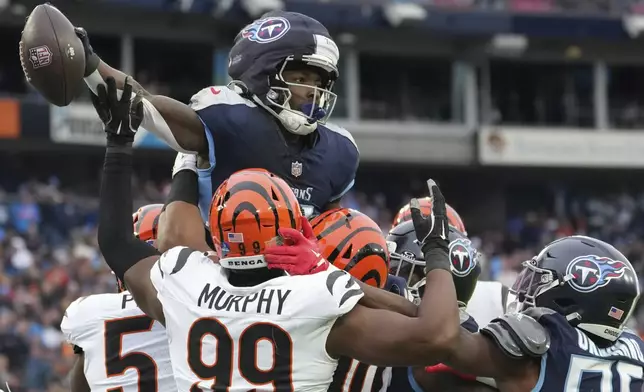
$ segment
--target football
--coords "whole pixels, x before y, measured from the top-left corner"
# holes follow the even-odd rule
[[[48,3],[36,6],[27,19],[22,33],[19,46],[21,65],[27,81],[33,86],[51,103],[58,106],[66,106],[73,100],[82,86],[85,68],[85,59],[83,46],[81,40],[76,36],[73,25],[62,12]]]

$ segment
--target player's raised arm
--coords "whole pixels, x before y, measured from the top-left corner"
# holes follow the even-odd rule
[[[388,366],[428,365],[441,361],[450,354],[450,347],[459,335],[460,319],[448,254],[447,232],[448,228],[443,199],[442,211],[438,201],[431,217],[423,217],[416,207],[415,214],[417,236],[422,239],[426,259],[427,287],[415,319],[398,313],[414,315],[413,310],[396,313],[371,305],[385,302],[372,297],[370,308],[358,303],[366,294],[347,272],[339,270],[327,272],[328,277],[321,292],[316,294],[327,298],[323,302],[330,305],[326,311],[343,315],[337,320],[328,336],[326,346],[328,353],[333,356],[347,356],[368,364]],[[309,236],[304,233],[297,239],[289,238],[292,243],[266,248],[265,257],[270,268],[280,268],[296,275],[319,268],[319,254],[314,236]],[[434,184],[435,192],[442,196]]]
[[[98,93],[96,87],[109,77],[115,78],[118,91],[123,91],[126,78],[132,86],[132,96],[138,97],[133,100],[133,105],[139,106],[143,116],[141,126],[162,139],[172,148],[178,151],[190,153],[208,153],[208,145],[203,125],[196,112],[187,105],[166,96],[150,94],[137,82],[127,75],[103,62],[93,50],[90,44],[87,32],[82,28],[76,28],[77,35],[83,43],[86,57],[85,81],[94,94]]]
[[[177,246],[185,246],[201,252],[208,252],[213,250],[207,241],[208,234],[205,229],[198,206],[199,196],[196,160],[196,155],[177,153],[172,174],[172,184],[164,210],[160,217],[157,235],[157,249],[163,252]]]
[[[129,96],[133,87],[126,82],[121,100],[116,99],[116,86],[113,79],[109,79],[106,88],[102,85],[98,87],[98,100],[109,112],[109,121],[104,124],[107,135],[107,145],[101,183],[98,237],[99,247],[107,263],[117,276],[124,281],[140,308],[151,317],[163,323],[164,319],[161,305],[157,298],[157,291],[150,278],[150,270],[159,257],[159,252],[152,246],[134,237],[131,212],[133,210],[131,182],[132,168],[132,143],[134,134],[140,123],[140,118],[130,112]]]
[[[386,310],[410,317],[416,317],[418,313],[418,306],[409,300],[404,295],[395,294],[391,292],[368,285],[356,279],[355,281],[363,291],[365,295],[360,301],[359,304],[368,308]]]

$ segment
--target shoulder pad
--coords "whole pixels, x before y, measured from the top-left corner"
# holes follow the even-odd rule
[[[529,316],[538,321],[539,321],[542,316],[556,314],[554,310],[542,307],[531,307],[520,313]]]
[[[351,142],[355,148],[359,151],[356,143],[353,137],[349,131],[344,128],[332,123],[327,123],[323,125],[329,130],[342,136],[343,136]]]
[[[69,343],[76,344],[79,335],[92,324],[91,319],[96,316],[96,311],[92,303],[96,295],[100,295],[99,293],[94,295],[81,297],[72,302],[67,308],[61,321],[60,328],[61,331]]]
[[[525,356],[536,357],[540,357],[546,353],[550,346],[550,336],[547,330],[532,317],[528,315],[520,313],[510,313],[494,320],[489,324],[480,330],[482,334],[492,339],[503,351],[507,355],[514,358],[520,358]]]
[[[190,106],[193,110],[198,111],[214,105],[245,105],[251,107],[257,107],[254,103],[242,97],[234,90],[226,86],[213,86],[202,89],[194,95],[193,95],[190,101]]]
[[[80,305],[83,301],[89,297],[90,296],[83,296],[78,298],[71,303],[69,305],[65,311],[64,314],[64,318],[76,320],[79,314],[81,315],[84,314]]]

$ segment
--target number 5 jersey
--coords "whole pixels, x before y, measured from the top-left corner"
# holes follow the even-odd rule
[[[177,387],[173,374],[165,329],[157,322],[147,317],[143,311],[138,308],[131,295],[127,292],[122,293],[98,294],[79,298],[67,308],[61,324],[61,330],[70,344],[74,345],[74,350],[77,354],[84,353],[84,374],[91,391],[154,392],[177,392]]]

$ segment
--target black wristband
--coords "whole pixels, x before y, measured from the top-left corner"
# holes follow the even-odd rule
[[[192,170],[186,169],[175,174],[173,178],[170,191],[166,201],[166,206],[175,201],[182,201],[197,206],[199,199],[198,178],[196,173]]]
[[[426,263],[425,268],[425,273],[427,274],[433,270],[438,269],[442,269],[451,272],[449,257],[447,249],[440,247],[436,247],[428,250],[424,254],[424,258]]]

